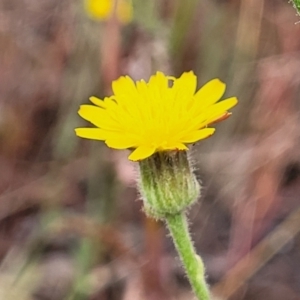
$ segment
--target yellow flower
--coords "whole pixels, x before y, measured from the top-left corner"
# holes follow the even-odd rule
[[[205,84],[200,90],[196,92],[197,78],[193,72],[183,73],[180,78],[165,76],[162,72],[158,72],[150,78],[148,83],[143,80],[135,82],[129,77],[124,75],[112,83],[114,95],[101,100],[95,97],[89,98],[94,105],[81,105],[78,113],[84,119],[92,123],[97,128],[76,128],[77,136],[84,138],[104,141],[110,148],[123,149],[131,148],[135,149],[128,158],[135,161],[144,159],[159,151],[188,150],[187,145],[209,137],[214,133],[215,129],[206,127],[210,124],[223,119],[230,115],[227,111],[237,104],[237,97],[232,97],[219,102],[225,91],[225,84],[218,79],[214,79]]]
[[[106,20],[110,18],[113,14],[116,4],[116,16],[121,23],[129,23],[132,19],[132,0],[85,0],[85,9],[88,15],[91,19],[98,20]]]

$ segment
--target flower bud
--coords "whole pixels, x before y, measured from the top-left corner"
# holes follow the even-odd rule
[[[191,169],[186,151],[167,151],[163,152],[158,152],[146,159],[139,161],[140,177],[139,187],[141,195],[144,202],[144,208],[147,215],[158,219],[162,219],[169,214],[176,214],[185,210],[195,202],[200,194],[200,187]]]

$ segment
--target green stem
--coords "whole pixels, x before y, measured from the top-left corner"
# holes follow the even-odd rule
[[[178,213],[180,214],[169,215],[165,217],[166,222],[169,229],[175,245],[185,269],[191,285],[196,295],[199,300],[209,300],[210,298],[208,287],[205,280],[205,273],[204,266],[201,258],[196,253],[191,240],[188,228],[186,217],[183,213]]]

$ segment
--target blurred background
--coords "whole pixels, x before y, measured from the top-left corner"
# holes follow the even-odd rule
[[[219,125],[213,137],[198,144],[191,149],[196,175],[203,184],[202,197],[189,213],[192,234],[197,250],[203,257],[207,270],[207,278],[215,299],[246,300],[300,300],[300,144],[299,140],[300,42],[300,20],[288,0],[134,0],[131,8],[127,1],[117,15],[93,12],[83,0],[0,0],[0,300],[149,300],[194,299],[164,224],[145,218],[135,185],[138,166],[127,160],[128,152],[108,149],[103,143],[75,137],[74,128],[87,124],[77,114],[79,105],[87,102],[90,95],[101,97],[110,94],[111,81],[126,73],[134,79],[147,79],[158,70],[177,77],[184,71],[194,70],[199,79],[199,86],[216,77],[227,83],[226,96],[238,96],[239,102],[231,118]]]

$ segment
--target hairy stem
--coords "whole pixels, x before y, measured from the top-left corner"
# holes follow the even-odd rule
[[[186,217],[184,213],[178,213],[180,214],[169,215],[165,217],[166,222],[172,237],[175,245],[187,274],[189,280],[194,292],[199,300],[209,300],[210,298],[209,290],[205,280],[205,272],[203,263],[201,258],[196,253],[191,240],[188,228]]]

